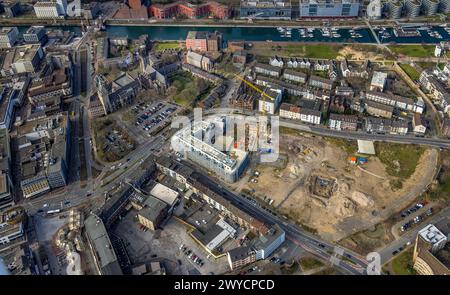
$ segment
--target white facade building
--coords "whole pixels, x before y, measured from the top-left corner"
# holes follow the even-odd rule
[[[19,32],[17,27],[2,27],[0,31],[0,48],[10,48],[14,46],[14,44],[18,41],[19,37]]]
[[[44,0],[37,2],[34,6],[34,8],[37,18],[64,18],[67,12],[67,0]]]

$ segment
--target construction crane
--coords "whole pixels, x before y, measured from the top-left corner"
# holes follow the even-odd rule
[[[264,91],[259,88],[252,83],[246,80],[245,77],[241,76],[242,75],[235,74],[235,76],[245,83],[247,85],[261,94],[263,102],[263,104],[262,111],[264,115],[266,112],[266,97],[270,99],[271,100],[275,100],[272,96],[268,95],[264,89]],[[267,90],[267,87],[266,88]]]

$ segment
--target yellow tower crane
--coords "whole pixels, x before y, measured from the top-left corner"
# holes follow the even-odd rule
[[[252,83],[246,80],[245,77],[241,76],[242,75],[235,74],[235,76],[245,83],[247,85],[261,94],[263,102],[263,104],[262,111],[264,115],[266,112],[266,97],[270,99],[271,100],[275,100],[272,96],[268,95],[265,91],[261,90],[260,88],[256,86]]]

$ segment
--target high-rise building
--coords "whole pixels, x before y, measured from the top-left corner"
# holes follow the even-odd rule
[[[397,0],[387,1],[387,6],[389,13],[390,18],[396,19],[401,18],[403,9],[403,1]]]
[[[18,28],[16,27],[4,27],[0,29],[0,48],[9,48],[13,47],[18,40],[19,39],[19,35]]]
[[[434,15],[437,13],[439,6],[440,1],[438,0],[423,0],[422,6],[423,4],[423,10],[424,14],[429,16]]]
[[[37,18],[64,18],[67,12],[67,0],[41,0],[43,1],[38,1],[34,6],[34,8]]]
[[[420,15],[422,4],[422,0],[405,0],[405,12],[407,17],[412,18],[417,17]]]
[[[23,34],[23,38],[26,43],[39,43],[42,45],[46,43],[48,39],[46,32],[46,30],[44,26],[32,26]]]

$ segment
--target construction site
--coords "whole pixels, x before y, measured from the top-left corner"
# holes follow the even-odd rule
[[[378,154],[361,156],[357,154],[356,142],[339,141],[289,130],[293,132],[280,132],[280,153],[277,163],[258,163],[257,157],[253,157],[250,167],[241,179],[233,185],[233,189],[255,198],[268,207],[303,226],[307,229],[330,241],[336,241],[353,233],[367,228],[387,218],[417,197],[433,178],[438,157],[438,150],[425,149],[419,158],[413,173],[407,178],[401,180],[402,184],[400,188],[393,185],[399,178],[388,173],[385,165],[380,159]],[[354,161],[355,155],[364,161]],[[400,160],[396,165],[403,165]]]

